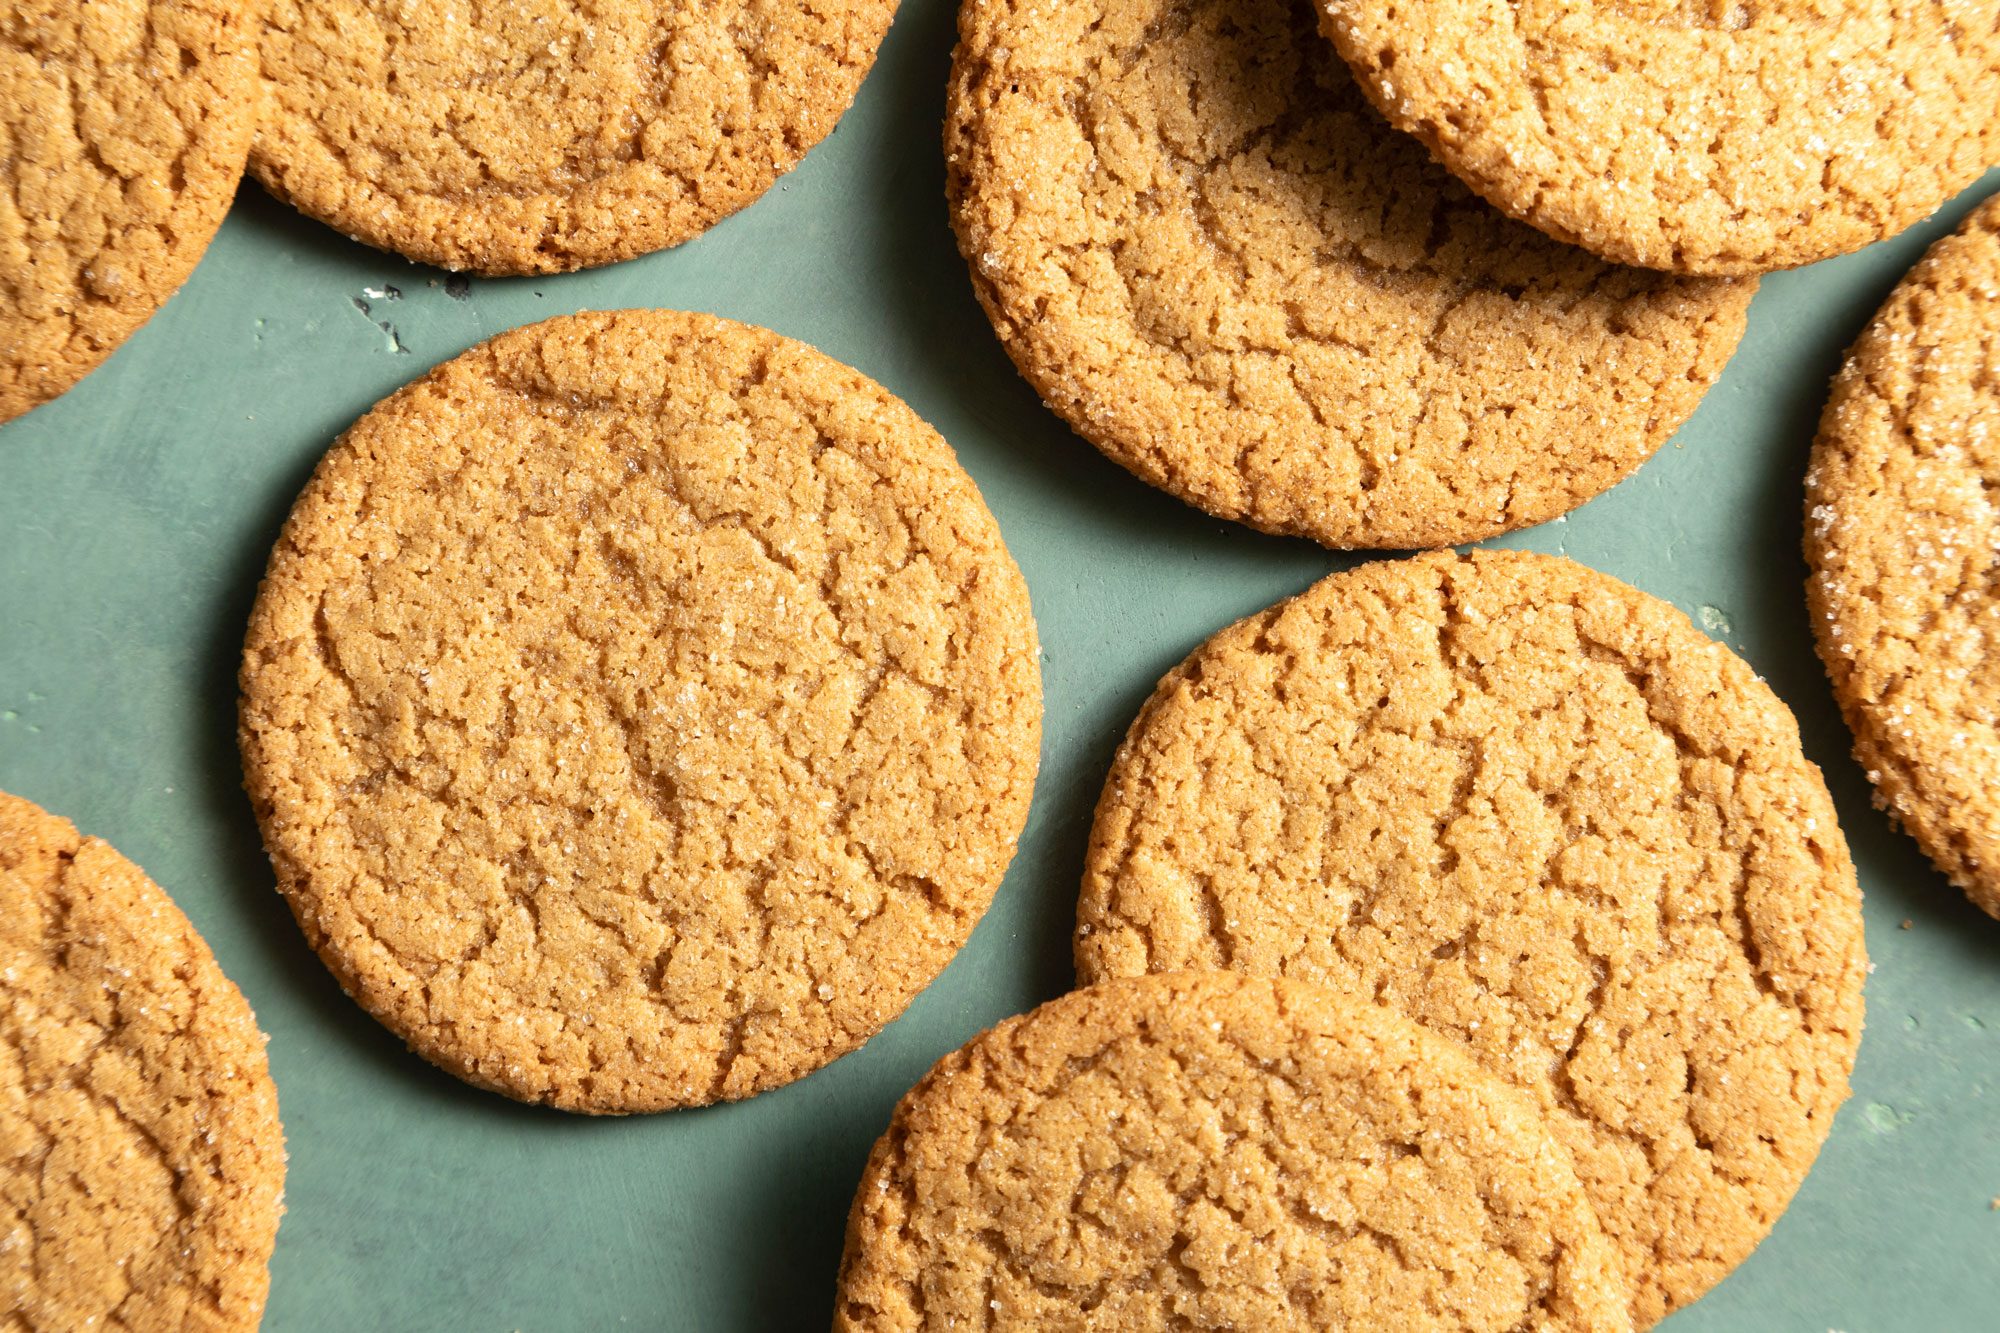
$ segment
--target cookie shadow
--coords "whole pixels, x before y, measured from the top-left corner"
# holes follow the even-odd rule
[[[445,270],[411,261],[395,253],[368,246],[303,213],[272,195],[268,190],[246,175],[238,188],[229,216],[229,226],[244,228],[260,238],[260,246],[284,254],[309,269],[322,269],[343,274],[367,273],[389,266],[405,268],[418,283],[428,279],[444,280],[450,276]]]
[[[887,1107],[863,1128],[843,1097],[822,1092],[824,1085],[837,1080],[833,1068],[755,1099],[824,1100],[826,1113],[793,1118],[784,1134],[773,1135],[759,1171],[745,1174],[740,1183],[743,1205],[727,1253],[759,1256],[759,1262],[734,1264],[711,1273],[719,1282],[721,1326],[746,1329],[823,1330],[832,1325],[847,1217],[873,1143],[889,1117]],[[745,1113],[743,1103],[678,1113],[674,1116],[705,1117]]]

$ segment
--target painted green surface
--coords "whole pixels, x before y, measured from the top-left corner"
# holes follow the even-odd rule
[[[680,250],[583,275],[447,287],[444,276],[346,242],[248,188],[186,292],[83,387],[0,431],[0,786],[68,815],[145,866],[193,917],[268,1029],[292,1160],[266,1329],[752,1329],[826,1326],[848,1195],[895,1099],[933,1060],[981,1028],[1069,986],[1068,929],[1092,803],[1116,740],[1159,674],[1210,632],[1351,560],[1211,520],[1131,479],[1073,436],[1016,377],[975,306],[944,217],[938,131],[952,30],[949,0],[908,0],[875,70],[839,131],[762,202]],[[288,503],[331,438],[380,396],[487,335],[559,312],[669,305],[748,319],[812,343],[881,380],[945,433],[983,489],[1030,581],[1046,650],[1047,734],[1040,787],[1018,861],[970,946],[909,1012],[861,1052],[790,1087],[735,1106],[648,1118],[594,1121],[520,1107],[437,1074],[351,1006],[303,944],[272,883],[240,785],[233,731],[235,659],[257,577]],[[1677,440],[1615,492],[1507,544],[1565,553],[1675,602],[1746,656],[1797,710],[1811,755],[1825,767],[1866,888],[1873,979],[1856,1091],[1810,1179],[1768,1243],[1672,1331],[1975,1329],[2000,1323],[2000,925],[1976,913],[1871,806],[1807,636],[1798,550],[1801,474],[1825,385],[1842,349],[1909,262],[1973,202],[1970,195],[1898,241],[1766,282],[1728,374]]]

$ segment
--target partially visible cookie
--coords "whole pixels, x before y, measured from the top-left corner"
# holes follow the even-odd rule
[[[499,335],[375,407],[330,450],[289,516],[255,605],[242,664],[241,739],[249,791],[282,889],[312,944],[357,1000],[428,1059],[483,1087],[577,1111],[636,1112],[742,1097],[801,1076],[857,1046],[898,1015],[964,944],[1011,860],[1039,762],[1040,678],[1028,593],[991,516],[945,442],[882,387],[815,351],[762,329],[673,311],[568,316]]]
[[[1654,452],[1691,413],[1738,343],[1754,283],[1679,279],[1613,266],[1508,220],[1477,199],[1374,114],[1316,28],[1310,0],[1086,0],[1052,7],[1019,0],[969,0],[961,11],[945,133],[951,215],[981,303],[1022,374],[1072,427],[1137,476],[1219,516],[1338,547],[1418,547],[1460,543],[1553,518],[1615,484]]]
[[[1076,953],[1080,979],[1216,966],[1323,981],[1384,1002],[1450,1038],[1533,1095],[1564,1141],[1631,1282],[1641,1324],[1699,1297],[1751,1251],[1787,1206],[1843,1103],[1861,1031],[1865,955],[1856,878],[1821,775],[1803,756],[1792,715],[1746,665],[1664,603],[1562,558],[1489,551],[1376,563],[1326,578],[1302,595],[1220,632],[1163,680],[1121,747],[1099,805],[1080,900]]]
[[[1905,229],[1972,182],[2000,153],[2000,11],[1991,0],[1590,0],[1398,0],[1321,0],[1326,28],[1372,102],[1472,188],[1511,215],[1613,260],[1683,273],[1744,274],[1803,264],[1859,248]]]
[[[260,97],[256,43],[262,0],[135,0],[84,4],[26,0],[0,10],[0,421],[11,419],[64,392],[101,363],[181,287],[196,266],[234,198],[257,117]]]
[[[272,93],[250,162],[255,176],[279,198],[362,242],[445,268],[491,274],[551,273],[608,263],[682,243],[753,201],[827,135],[853,99],[896,10],[896,0],[830,0],[810,5],[764,0],[660,4],[621,0],[579,5],[558,0],[512,0],[507,4],[411,4],[393,0],[273,0],[262,60]]]
[[[159,888],[109,846],[23,800],[0,792],[0,1325],[12,1329],[255,1330],[264,1309],[286,1165],[276,1095],[252,1012],[186,918]]]
[[[1807,476],[1806,555],[1812,570],[1807,589],[1817,643],[1878,800],[1975,903],[2000,917],[2000,200],[1988,200],[1953,235],[1938,242],[1896,289],[1854,347],[1833,385]]]
[[[902,1101],[870,1158],[851,1211],[835,1316],[835,1330],[1235,1328],[1239,1329],[1610,1330],[1631,1327],[1618,1266],[1565,1155],[1529,1101],[1442,1041],[1386,1010],[1305,983],[1212,973],[1113,981],[1062,997],[985,1033],[939,1063]]]

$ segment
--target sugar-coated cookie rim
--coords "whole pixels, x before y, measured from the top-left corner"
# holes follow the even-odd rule
[[[1900,348],[1888,321],[1909,292],[1957,269],[1961,242],[1972,228],[2000,228],[2000,193],[1975,206],[1956,230],[1936,240],[1894,287],[1844,356],[1821,416],[1806,476],[1803,551],[1809,570],[1805,591],[1815,646],[1853,741],[1853,754],[1889,817],[1917,843],[1939,871],[1985,913],[2000,920],[2000,864],[1969,865],[1951,801],[1932,793],[1924,770],[1901,752],[1895,732],[1852,688],[1857,671],[1842,635],[1851,629],[1826,581],[1829,538],[1814,521],[1814,511],[1822,506],[1840,507],[1843,492],[1856,480],[1844,467],[1840,485],[1830,485],[1829,467],[1846,452],[1840,416],[1850,403],[1876,397],[1862,360]]]

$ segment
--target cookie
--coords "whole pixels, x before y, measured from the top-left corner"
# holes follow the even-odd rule
[[[1807,587],[1817,644],[1878,800],[1950,878],[1987,912],[2000,917],[2000,655],[1991,646],[2000,640],[2000,200],[1988,200],[1955,234],[1937,243],[1893,292],[1835,377],[1807,476],[1806,556],[1812,571]]]
[[[1509,214],[1612,260],[1690,274],[1745,274],[1809,263],[1891,236],[1927,215],[2000,156],[2000,18],[1993,1],[1815,0],[1563,0],[1531,5],[1502,0],[1320,0],[1328,32],[1372,102],[1474,190]]]
[[[1528,1100],[1445,1043],[1398,1016],[1306,983],[1211,973],[1118,980],[1065,996],[988,1031],[942,1061],[903,1099],[869,1161],[851,1212],[835,1317],[835,1330],[1050,1328],[1374,1328],[1456,1330],[1611,1330],[1631,1327],[1618,1266],[1564,1154]]]
[[[109,846],[23,800],[0,792],[0,1324],[10,1329],[255,1330],[264,1309],[286,1165],[276,1095],[252,1012],[187,919],[155,884]]]
[[[0,422],[11,419],[71,388],[137,330],[190,276],[233,200],[256,122],[260,97],[256,46],[261,0],[131,0],[118,4],[72,4],[26,0],[0,13]]]
[[[1750,282],[1682,280],[1609,265],[1498,215],[1378,120],[1322,37],[1306,0],[1093,0],[1039,7],[1022,0],[970,0],[962,9],[945,132],[951,215],[980,300],[1020,372],[1070,426],[1140,478],[1216,515],[1338,547],[1414,547],[1460,543],[1553,518],[1611,486],[1647,459],[1692,411],[1742,336]]]
[[[1220,632],[1163,680],[1120,750],[1098,808],[1080,901],[1076,955],[1081,980],[1205,966],[1323,981],[1380,1001],[1464,1044],[1479,1061],[1531,1093],[1559,1132],[1630,1279],[1642,1325],[1700,1296],[1752,1250],[1790,1201],[1843,1102],[1861,1030],[1865,957],[1856,878],[1829,797],[1785,707],[1742,661],[1662,602],[1559,557],[1492,552],[1377,563],[1326,578],[1302,595]]]
[[[282,889],[312,944],[357,1000],[428,1059],[483,1088],[576,1111],[639,1112],[739,1098],[793,1079],[856,1047],[901,1012],[965,942],[1012,858],[1038,763],[1041,682],[1027,590],[975,488],[944,442],[899,401],[858,373],[777,334],[696,314],[630,311],[550,319],[480,345],[376,406],[331,449],[289,516],[253,610],[242,670],[241,742],[250,794]]]
[[[681,243],[752,202],[831,131],[853,98],[895,13],[895,0],[837,0],[809,6],[759,0],[659,5],[620,0],[581,6],[549,0],[516,0],[505,5],[424,5],[382,0],[273,0],[262,60],[272,93],[251,157],[252,172],[274,195],[362,242],[444,268],[496,275],[560,272],[618,261]]]

